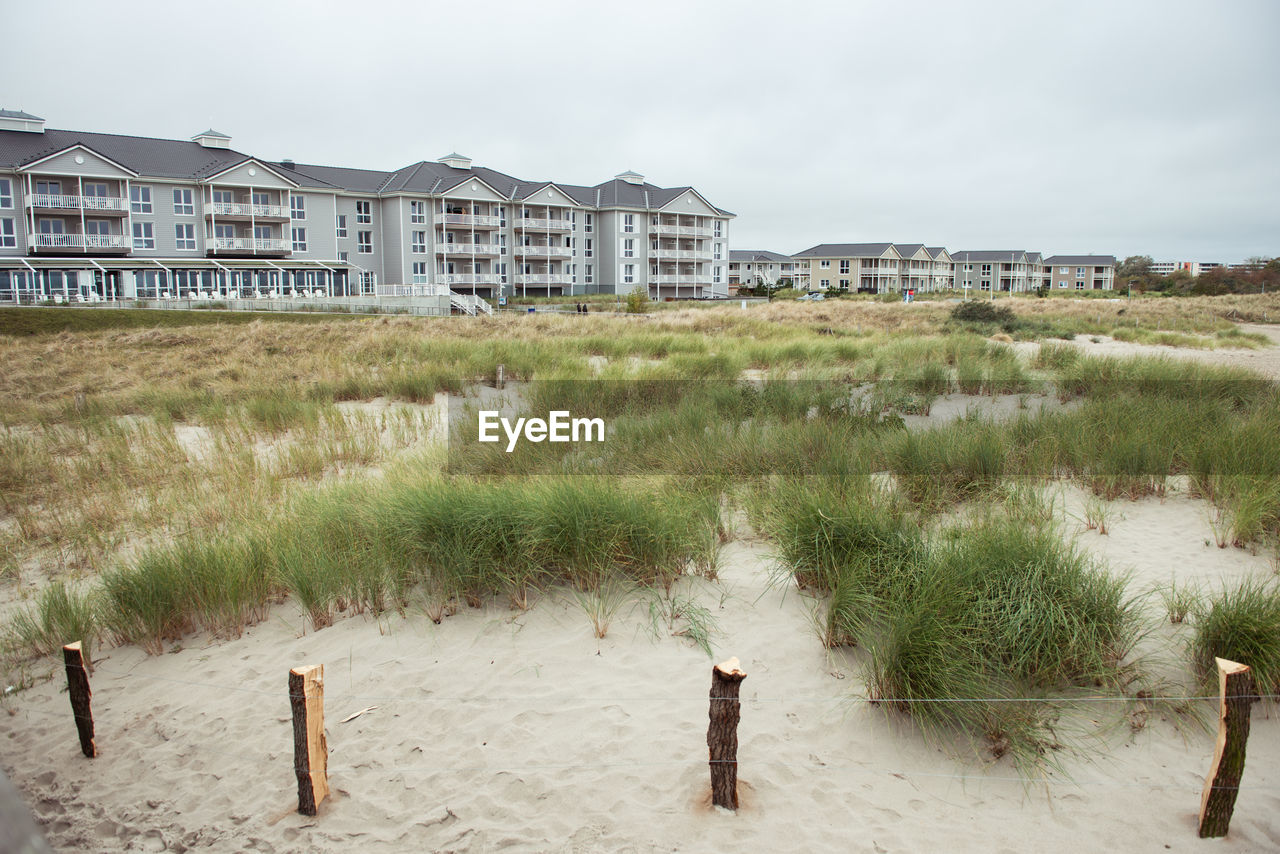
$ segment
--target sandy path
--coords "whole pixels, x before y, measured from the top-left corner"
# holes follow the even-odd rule
[[[319,633],[303,632],[301,617],[287,604],[242,638],[149,658],[136,649],[108,649],[93,680],[101,757],[91,762],[79,758],[65,695],[56,680],[11,697],[0,720],[0,759],[60,850],[363,851],[522,851],[927,850],[1004,851],[1043,850],[1201,851],[1194,829],[1200,787],[1213,750],[1209,735],[1175,727],[1154,714],[1140,733],[1118,726],[1097,764],[1068,763],[1074,781],[1027,789],[1008,764],[958,758],[925,743],[909,724],[848,698],[859,691],[858,663],[851,653],[826,654],[810,625],[811,602],[790,587],[769,585],[773,568],[764,544],[745,540],[723,548],[718,582],[688,581],[677,591],[707,606],[717,623],[716,659],[739,655],[746,670],[740,751],[743,809],[733,816],[708,807],[705,736],[710,659],[684,638],[652,633],[645,605],[622,610],[604,640],[595,639],[584,611],[565,597],[544,599],[525,613],[498,604],[462,612],[437,627],[421,616],[347,619]],[[1088,530],[1070,534],[1143,587],[1189,576],[1211,585],[1273,570],[1267,557],[1203,546],[1210,533],[1204,504],[1174,495],[1167,500],[1117,504],[1106,538]],[[325,663],[332,799],[314,820],[295,814],[286,669],[300,663]],[[1276,850],[1280,838],[1280,720],[1255,711],[1246,779],[1230,837],[1214,849],[1235,852]],[[1068,525],[1085,498],[1068,486],[1060,503]],[[1166,625],[1156,640],[1172,649],[1188,629]],[[348,723],[340,719],[370,705],[379,707]]]

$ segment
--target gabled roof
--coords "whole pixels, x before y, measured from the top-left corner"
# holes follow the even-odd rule
[[[964,250],[951,253],[953,260],[961,263],[984,262],[1021,263],[1027,263],[1027,253],[1023,250]]]
[[[280,162],[273,162],[272,166],[283,175],[287,175],[302,186],[324,189],[344,189],[354,192],[376,193],[391,173],[382,171],[344,168],[295,163],[288,166]]]
[[[231,149],[207,149],[196,142],[52,129],[46,129],[42,134],[16,131],[0,131],[0,169],[12,169],[79,144],[138,174],[150,177],[198,180],[201,175],[244,160],[246,155]]]
[[[44,154],[22,164],[19,168],[28,169],[46,160],[76,149],[87,151],[92,154],[125,172],[137,176],[137,171],[121,164],[89,146],[77,143],[60,150]]]
[[[272,165],[253,157],[244,156],[240,161],[227,164],[221,164],[216,168],[210,170],[200,176],[201,180],[210,180],[235,168],[251,163],[261,167],[277,177],[289,183],[295,183],[291,177],[283,170],[278,170]]]
[[[1056,255],[1044,259],[1043,264],[1050,266],[1056,265],[1099,266],[1116,266],[1116,257],[1109,255]]]
[[[231,140],[230,136],[215,130],[211,129],[195,135],[191,139],[196,139],[203,137],[217,138]]]
[[[935,261],[940,259],[944,255],[950,258],[952,257],[944,247],[926,247],[926,250]]]
[[[887,252],[896,251],[892,243],[829,244],[815,246],[797,253],[794,257],[835,258],[872,257],[879,258],[884,256]]]
[[[785,263],[792,261],[791,257],[783,254],[766,250],[729,250],[729,261],[742,263],[763,262]]]
[[[44,119],[25,112],[20,110],[14,110],[0,109],[0,118],[10,118],[35,121],[44,121]]]

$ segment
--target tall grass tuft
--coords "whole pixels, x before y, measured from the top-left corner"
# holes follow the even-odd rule
[[[86,665],[92,671],[92,650],[99,634],[98,618],[92,594],[75,590],[62,581],[55,581],[40,591],[34,607],[20,610],[13,616],[7,628],[5,647],[12,652],[40,655],[55,655],[64,645],[77,641],[81,641]]]
[[[1252,667],[1257,690],[1262,694],[1280,694],[1280,583],[1273,579],[1262,580],[1250,579],[1200,604],[1196,613],[1196,632],[1190,650],[1193,663],[1207,693],[1214,694],[1217,690],[1217,669],[1214,659],[1220,657]]]

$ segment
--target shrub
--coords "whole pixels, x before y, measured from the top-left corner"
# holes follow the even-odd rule
[[[646,289],[640,286],[638,286],[627,295],[626,302],[626,312],[631,314],[646,313],[650,310],[650,303]]]
[[[1015,319],[1015,315],[1010,307],[1003,305],[998,305],[988,300],[974,300],[959,303],[952,310],[950,316],[952,320],[964,323],[987,323],[1001,325],[1012,323]]]

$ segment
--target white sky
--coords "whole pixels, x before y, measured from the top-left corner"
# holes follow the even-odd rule
[[[1050,253],[1150,254],[1161,260],[1234,260],[1280,253],[1280,6],[1276,0],[1057,2],[706,2],[702,0],[417,2],[290,0],[191,2],[0,0],[0,105],[41,115],[51,127],[185,139],[209,126],[233,136],[233,148],[267,158],[386,170],[458,150],[481,164],[524,178],[594,184],[632,168],[663,187],[692,184],[718,205],[736,213],[731,246],[792,253],[821,242],[922,242],[957,249],[1032,249]]]

